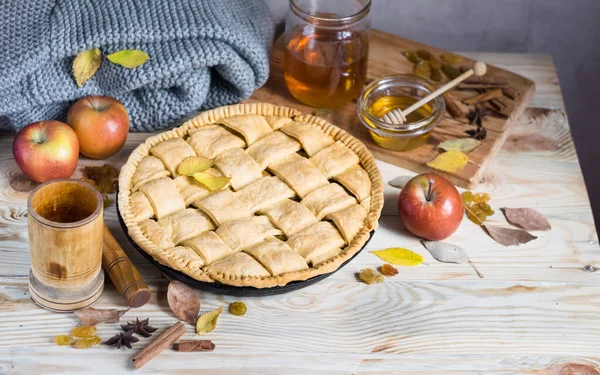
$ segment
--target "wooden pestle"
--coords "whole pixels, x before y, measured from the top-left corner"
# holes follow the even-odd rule
[[[133,264],[116,240],[108,227],[104,224],[102,263],[102,267],[119,292],[124,298],[129,306],[135,308],[141,307],[149,301],[151,294],[150,290]]]
[[[474,63],[473,67],[462,74],[458,77],[452,80],[404,110],[396,109],[390,111],[381,118],[385,122],[398,125],[406,122],[406,116],[425,104],[446,92],[473,75],[478,76],[484,76],[487,70],[487,66],[482,62],[478,61]]]

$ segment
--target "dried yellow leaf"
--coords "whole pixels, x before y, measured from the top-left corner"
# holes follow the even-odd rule
[[[218,319],[222,311],[222,306],[220,308],[203,314],[197,319],[196,326],[196,333],[199,335],[203,335],[207,333],[212,331],[216,327]]]
[[[148,60],[149,56],[145,52],[138,50],[133,50],[127,49],[115,52],[107,56],[107,59],[113,63],[120,65],[127,68],[135,68],[144,64]]]
[[[478,140],[471,138],[463,138],[459,139],[455,139],[449,140],[443,142],[438,145],[438,149],[441,149],[445,151],[449,151],[454,150],[462,152],[466,154],[471,152],[480,146],[481,146],[482,142]]]
[[[466,165],[468,161],[468,157],[465,153],[455,150],[451,150],[444,153],[440,154],[434,159],[426,163],[426,165],[434,169],[454,174],[458,173],[463,170]]]
[[[209,173],[204,172],[193,173],[192,177],[203,185],[207,188],[212,191],[216,191],[226,187],[232,177],[227,177],[215,176]]]
[[[98,48],[94,48],[79,52],[73,62],[72,70],[77,86],[80,87],[94,75],[100,67],[102,58],[101,52]]]
[[[192,156],[185,159],[179,164],[177,168],[177,172],[181,175],[191,176],[196,173],[203,172],[212,167],[213,165],[213,160],[203,157],[196,156]]]
[[[403,248],[388,248],[383,250],[369,251],[373,254],[377,256],[384,261],[398,266],[417,266],[423,262],[423,258],[422,256],[407,249]]]

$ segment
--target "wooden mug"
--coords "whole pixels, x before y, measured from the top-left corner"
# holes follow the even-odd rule
[[[102,292],[104,284],[104,274],[101,267],[102,261],[103,237],[104,224],[103,219],[103,199],[99,192],[90,185],[82,181],[69,179],[51,181],[38,186],[28,197],[28,226],[31,266],[29,277],[29,288],[32,300],[41,306],[50,310],[68,312],[91,305],[98,299]]]

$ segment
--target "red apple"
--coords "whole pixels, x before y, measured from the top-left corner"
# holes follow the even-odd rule
[[[103,159],[113,155],[121,149],[126,141],[129,130],[129,121],[128,114],[124,106],[117,100],[111,97],[99,96],[88,96],[77,100],[70,108],[67,115],[66,121],[74,130],[79,140],[80,148],[80,152],[87,157],[97,159]]]
[[[445,239],[455,232],[462,220],[464,213],[461,197],[454,185],[441,176],[431,173],[426,173],[414,177],[406,184],[400,193],[398,204],[398,213],[406,228],[415,235],[430,240],[437,241]]]
[[[32,180],[40,183],[55,179],[70,177],[76,169],[79,151],[79,145],[77,137],[73,129],[63,122],[48,120],[30,124],[21,129],[13,141],[13,153],[16,163],[24,174]]]

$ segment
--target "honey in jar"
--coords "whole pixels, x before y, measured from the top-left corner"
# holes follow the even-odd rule
[[[339,108],[359,96],[366,80],[370,26],[367,15],[370,7],[370,1],[362,0],[342,0],[334,2],[329,0],[312,1],[290,0],[290,11],[286,20],[286,42],[284,56],[284,75],[286,84],[291,94],[300,101],[311,106],[321,108]]]
[[[361,121],[368,130],[374,142],[379,146],[386,149],[396,151],[410,151],[426,143],[430,137],[431,133],[443,116],[445,108],[444,102],[441,95],[406,115],[406,121],[402,124],[393,124],[385,122],[382,118],[387,113],[395,109],[404,110],[432,92],[434,88],[430,82],[418,77],[407,75],[395,75],[382,78],[369,84],[363,91],[358,102],[358,113]]]

